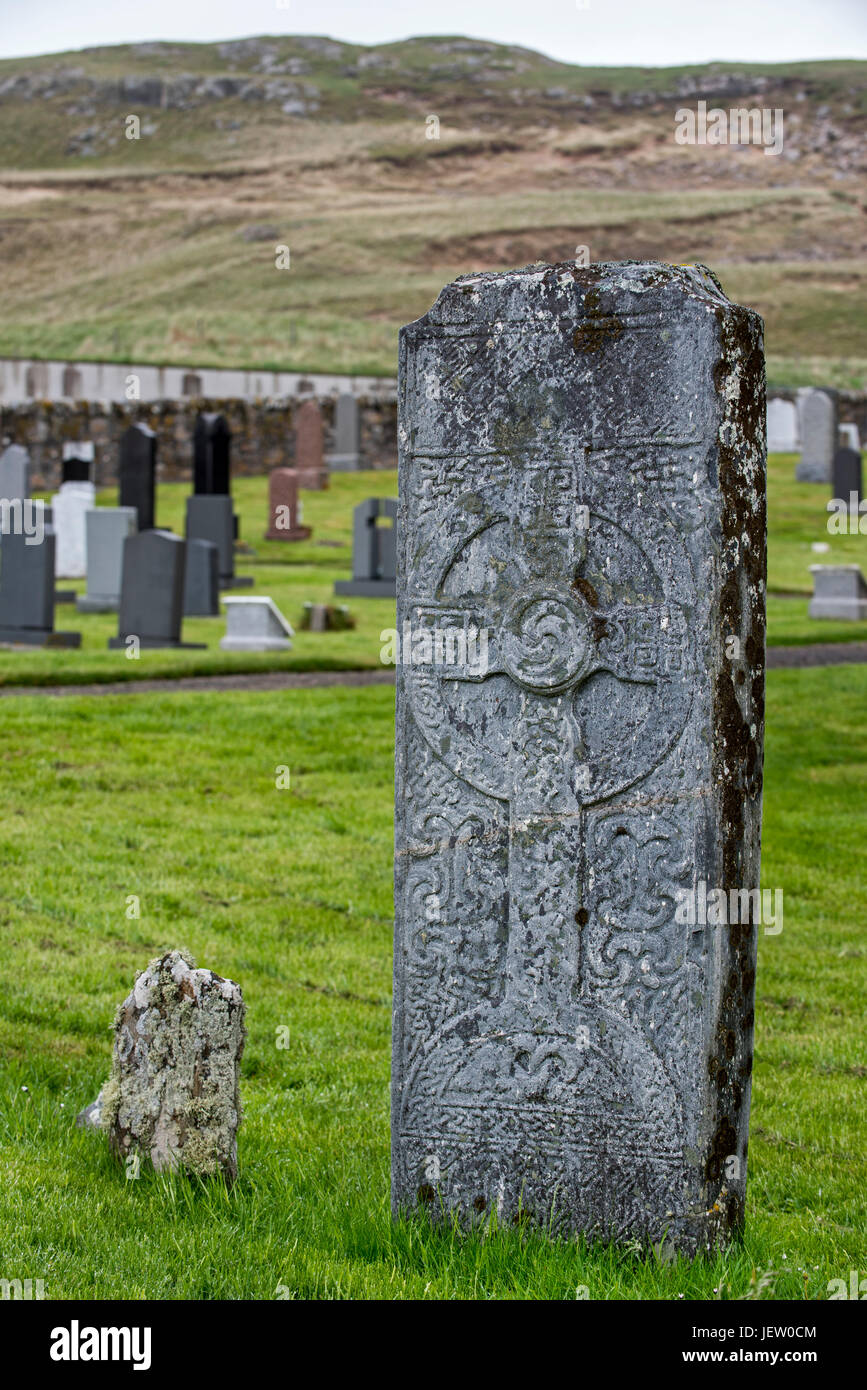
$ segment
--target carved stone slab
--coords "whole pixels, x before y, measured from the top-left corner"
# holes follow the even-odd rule
[[[761,320],[730,301],[705,269],[630,262],[577,269],[571,264],[465,277],[446,288],[429,314],[402,330],[400,357],[400,506],[398,522],[398,624],[404,655],[397,674],[393,1199],[395,1210],[424,1203],[474,1221],[495,1209],[502,1222],[526,1215],[560,1229],[613,1238],[667,1239],[685,1251],[720,1244],[743,1219],[752,1044],[756,924],[689,925],[680,907],[701,882],[726,889],[758,888],[764,691],[765,405]]]

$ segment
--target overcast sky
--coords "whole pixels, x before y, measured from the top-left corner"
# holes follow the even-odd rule
[[[839,57],[867,58],[867,0],[718,0],[714,5],[693,0],[473,0],[255,0],[0,0],[0,57],[60,52],[71,49],[157,39],[206,41],[264,34],[320,34],[371,45],[421,34],[463,34],[531,47],[565,61],[595,65],[661,65],[727,60],[767,62]]]

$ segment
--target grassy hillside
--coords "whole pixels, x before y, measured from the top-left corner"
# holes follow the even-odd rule
[[[642,257],[711,263],[731,297],[756,307],[766,318],[770,381],[867,386],[867,198],[867,63],[734,64],[662,69],[591,69],[557,63],[527,50],[461,39],[415,39],[374,49],[298,36],[213,44],[142,44],[0,63],[0,353],[394,374],[397,328],[428,308],[444,282],[466,271],[572,257],[584,245],[592,260]],[[674,112],[703,98],[711,105],[782,108],[785,137],[782,155],[768,158],[759,147],[677,145]],[[291,268],[275,268],[276,245],[290,247]],[[139,139],[126,138],[130,115],[139,120]]]

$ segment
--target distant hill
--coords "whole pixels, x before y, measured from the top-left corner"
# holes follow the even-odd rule
[[[573,257],[582,245],[593,260],[648,256],[670,261],[705,260],[719,273],[729,293],[765,314],[771,376],[779,385],[821,381],[867,386],[867,182],[867,62],[842,61],[775,65],[731,64],[670,68],[586,68],[560,63],[525,49],[463,38],[421,38],[370,48],[323,37],[258,37],[215,44],[146,43],[0,62],[0,353],[393,373],[397,326],[425,311],[445,281],[467,270]],[[675,111],[702,101],[711,106],[783,109],[783,152],[770,158],[756,146],[681,145],[675,142]],[[291,269],[275,269],[276,245],[291,249]]]

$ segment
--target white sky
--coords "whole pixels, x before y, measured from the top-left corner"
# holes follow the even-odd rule
[[[867,0],[624,0],[465,0],[0,0],[0,57],[24,56],[120,43],[162,39],[206,41],[264,34],[322,34],[359,43],[376,44],[422,34],[458,34],[524,45],[565,61],[588,64],[652,66],[725,60],[768,62],[831,57],[867,58]]]

